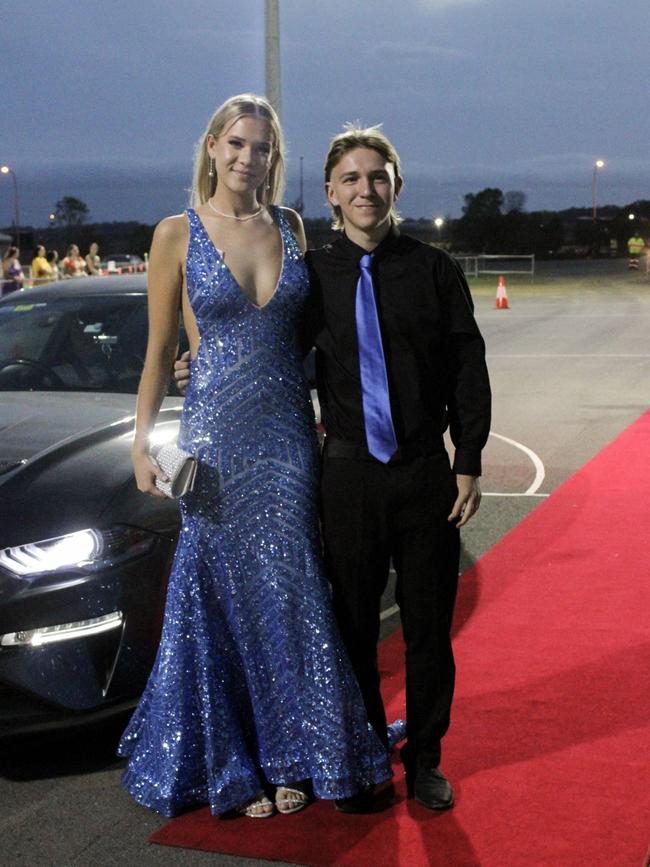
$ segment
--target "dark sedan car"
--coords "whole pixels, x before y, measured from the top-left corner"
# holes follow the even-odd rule
[[[113,712],[134,704],[146,681],[157,648],[166,582],[180,522],[175,501],[148,497],[136,490],[130,459],[136,394],[145,353],[147,328],[145,275],[132,275],[117,281],[87,277],[14,293],[0,303],[0,737]],[[164,402],[154,434],[158,442],[176,438],[183,400],[169,396]]]

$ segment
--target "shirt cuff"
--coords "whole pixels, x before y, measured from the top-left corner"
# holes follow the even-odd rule
[[[482,472],[481,463],[481,450],[464,447],[456,448],[453,465],[453,471],[455,474],[468,475],[476,477],[480,476]]]

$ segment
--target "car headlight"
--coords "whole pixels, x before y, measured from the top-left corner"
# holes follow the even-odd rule
[[[104,530],[86,529],[62,536],[42,541],[0,550],[0,566],[17,576],[22,577],[45,573],[70,571],[93,572],[129,561],[143,555],[153,547],[156,537],[150,533],[135,527],[118,525]]]
[[[120,610],[109,614],[84,620],[26,630],[0,635],[0,647],[38,647],[53,643],[92,636],[121,628],[124,622],[124,615]]]

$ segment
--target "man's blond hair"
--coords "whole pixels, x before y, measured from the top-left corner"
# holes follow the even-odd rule
[[[365,128],[353,123],[346,123],[343,131],[332,139],[324,165],[325,183],[329,182],[333,170],[346,153],[357,148],[366,148],[375,150],[388,162],[393,165],[396,179],[402,183],[400,158],[395,148],[381,130],[381,124]],[[332,227],[336,230],[342,230],[344,226],[341,210],[339,206],[331,205],[334,214],[332,223]],[[391,224],[396,225],[403,220],[394,205],[390,213]]]

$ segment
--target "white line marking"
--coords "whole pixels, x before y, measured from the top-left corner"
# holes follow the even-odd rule
[[[535,468],[535,478],[527,490],[522,494],[526,496],[530,496],[536,493],[543,482],[545,475],[545,469],[542,461],[536,453],[526,446],[514,440],[491,431],[490,435],[510,444],[524,452],[531,460]]]
[[[547,493],[517,493],[507,492],[509,493],[501,492],[482,492],[482,497],[528,497],[545,498],[551,495]]]
[[[521,493],[513,493],[483,492],[482,496],[507,497],[547,497],[550,495],[536,492],[541,485],[545,476],[545,470],[542,462],[535,452],[517,441],[491,431],[490,435],[510,444],[521,450],[531,459],[536,471],[535,477],[532,483],[526,491]],[[380,612],[380,621],[384,621],[395,614],[399,612],[399,606],[395,603],[394,605]],[[391,568],[391,574],[395,573]]]

